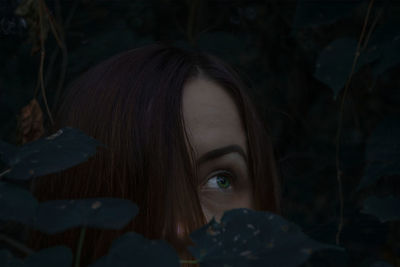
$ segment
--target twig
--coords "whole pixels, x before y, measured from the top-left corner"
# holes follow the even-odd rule
[[[65,32],[69,27],[71,21],[75,12],[77,9],[80,0],[76,0],[71,8],[67,17],[64,23],[64,26],[60,25],[62,33],[62,39],[64,46],[63,44],[62,51],[62,59],[60,75],[59,80],[53,101],[53,108],[57,105],[62,89],[64,82],[67,68],[68,64],[68,51],[65,42]]]
[[[28,247],[21,243],[7,236],[0,233],[0,240],[5,242],[10,245],[19,250],[27,255],[31,255],[32,254],[36,252],[34,251]]]
[[[374,30],[377,23],[383,13],[383,11],[385,7],[382,7],[379,12],[372,24],[370,28],[366,38],[365,39],[363,46],[361,49],[361,51],[364,51],[366,48],[371,35],[373,31]]]
[[[79,238],[77,250],[76,255],[75,267],[79,267],[80,263],[80,259],[83,245],[86,229],[86,227],[83,227],[80,232],[80,236]]]
[[[57,33],[56,26],[57,28],[56,23],[53,18],[48,9],[47,6],[44,5],[44,10],[46,11],[46,15],[47,15],[49,21],[50,27],[58,45],[61,47],[63,47],[64,43],[61,39],[58,32]]]
[[[40,38],[41,52],[40,63],[39,76],[41,89],[44,102],[50,120],[53,125],[54,121],[51,114],[48,106],[46,94],[44,86],[43,75],[43,70],[45,54],[44,41],[44,35],[43,37],[44,30],[43,19],[44,14],[43,13],[43,9],[45,8],[43,0],[41,0],[37,3],[39,3],[39,13],[40,33]]]
[[[53,101],[53,107],[56,107],[62,90],[66,74],[66,72],[68,64],[68,53],[66,47],[64,46],[62,50],[62,60],[60,74],[57,87]]]
[[[1,177],[10,172],[11,170],[11,168],[8,169],[0,173],[0,179],[1,181]]]
[[[340,214],[338,228],[336,235],[336,245],[340,245],[340,235],[342,231],[343,225],[344,202],[343,198],[342,185],[342,180],[341,178],[343,174],[340,168],[340,161],[339,157],[340,147],[340,142],[341,132],[343,121],[344,105],[346,97],[355,69],[360,53],[360,47],[363,40],[367,25],[369,16],[374,2],[374,0],[371,0],[369,4],[366,16],[364,22],[359,41],[357,46],[356,53],[354,58],[352,67],[351,72],[345,86],[341,104],[340,108],[339,117],[338,127],[336,137],[336,159],[337,177],[340,205]]]
[[[185,263],[190,264],[198,264],[198,261],[196,260],[180,260],[180,263],[183,264]]]

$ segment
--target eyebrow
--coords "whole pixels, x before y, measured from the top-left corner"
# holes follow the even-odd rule
[[[205,163],[205,162],[210,161],[223,156],[230,153],[237,153],[242,156],[246,163],[247,163],[247,157],[244,151],[241,146],[234,144],[212,150],[208,152],[207,152],[198,159],[197,162],[198,165]]]

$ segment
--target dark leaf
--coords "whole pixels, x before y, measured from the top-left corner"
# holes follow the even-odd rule
[[[297,0],[296,12],[293,23],[293,29],[310,26],[315,26],[332,23],[340,19],[350,15],[352,11],[354,11],[355,7],[363,1],[359,0],[337,1],[329,1],[325,2],[308,0]]]
[[[357,46],[357,40],[350,38],[341,38],[335,40],[323,49],[318,58],[316,64],[314,75],[317,79],[326,84],[333,90],[335,100],[340,91],[345,85],[350,75],[356,54]],[[377,59],[379,55],[375,50],[368,50],[361,54],[360,55],[355,66],[354,73],[355,73],[364,65]]]
[[[0,252],[0,266],[5,267],[24,267],[24,264],[22,260],[15,257],[7,250],[3,249],[1,249]]]
[[[393,267],[393,265],[387,262],[383,261],[377,261],[370,265],[370,267]]]
[[[349,38],[342,38],[334,41],[322,50],[317,60],[314,75],[317,79],[326,84],[332,89],[334,94],[335,100],[339,92],[344,86],[350,74],[357,46],[357,41],[353,39]]]
[[[380,177],[385,176],[399,175],[400,173],[400,161],[398,158],[397,160],[385,162],[374,162],[369,164],[366,168],[365,174],[362,178],[359,185],[358,184],[357,190],[360,190],[362,188],[366,187],[375,183]]]
[[[41,231],[51,234],[57,233],[66,230],[70,228],[87,226],[90,227],[108,229],[119,229],[123,227],[136,216],[138,209],[136,205],[130,200],[114,198],[94,198],[92,199],[66,200],[56,200],[40,203],[36,213],[36,217],[33,223],[33,226]]]
[[[110,250],[107,255],[101,258],[89,267],[125,267],[138,266],[145,267],[166,266],[171,267],[176,266],[180,266],[179,258],[175,250],[165,240],[148,240],[141,235],[133,232],[128,232],[114,241]]]
[[[25,267],[55,267],[53,266],[62,267],[68,267],[72,266],[73,255],[70,248],[63,246],[56,246],[48,248],[40,250],[36,253],[31,255],[25,259]]]
[[[7,143],[0,140],[0,160],[6,164],[9,165],[13,164],[12,163],[12,159],[17,156],[18,151],[18,147]]]
[[[391,221],[396,220],[400,220],[400,199],[396,197],[390,196],[383,198],[378,198],[374,196],[371,196],[364,201],[364,209],[360,212],[367,214],[373,215],[379,218],[381,222]]]
[[[70,127],[67,127],[60,130],[56,133],[48,137],[39,139],[36,141],[21,146],[16,154],[6,155],[8,164],[12,170],[6,174],[6,178],[17,180],[27,180],[36,177],[64,170],[83,162],[96,153],[96,147],[101,145],[98,141],[88,136],[81,131]],[[5,149],[0,152],[4,154],[11,150],[11,147],[3,144],[0,148]]]
[[[29,223],[34,216],[35,212],[38,205],[37,200],[32,196],[30,192],[17,186],[4,182],[0,182],[0,218],[3,220],[14,221],[22,223]]]
[[[400,120],[397,118],[386,118],[375,128],[368,140],[365,152],[366,154],[366,160],[370,163],[367,167],[364,175],[358,187],[358,190],[374,183],[382,176],[396,175],[400,174]]]
[[[373,75],[376,77],[382,74],[387,70],[392,67],[400,63],[400,53],[397,51],[400,51],[400,20],[397,15],[393,18],[389,19],[386,23],[377,28],[375,32],[373,32],[370,42],[368,44],[369,49],[377,52],[375,53],[379,53],[379,61],[373,67]],[[388,5],[387,9],[391,7]]]
[[[289,222],[277,215],[267,212],[256,211],[240,208],[242,209],[235,209],[225,212],[220,223],[216,222],[214,218],[205,226],[193,232],[190,236],[196,245],[188,248],[192,254],[196,257],[202,266],[223,266],[223,264],[230,266],[297,266],[304,262],[314,251],[324,249],[342,249],[336,246],[321,243],[313,240],[304,234],[297,225]]]

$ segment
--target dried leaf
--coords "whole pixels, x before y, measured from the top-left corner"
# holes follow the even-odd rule
[[[34,141],[38,139],[44,135],[43,118],[43,113],[41,109],[39,104],[36,99],[32,99],[29,104],[21,109],[20,115],[18,119],[18,139],[20,144],[23,144]]]

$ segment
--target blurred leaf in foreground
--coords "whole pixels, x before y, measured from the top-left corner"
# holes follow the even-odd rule
[[[297,266],[303,263],[315,250],[330,249],[343,249],[334,245],[324,244],[311,239],[302,232],[298,226],[287,221],[278,215],[272,213],[240,208],[242,209],[235,209],[225,212],[220,223],[216,222],[214,218],[205,226],[193,232],[190,236],[196,245],[188,248],[191,253],[200,262],[201,266],[236,266]]]
[[[138,207],[130,200],[114,198],[95,198],[91,199],[65,200],[56,200],[40,203],[36,213],[36,217],[32,226],[41,231],[51,234],[57,233],[75,227],[90,227],[106,229],[119,229],[123,227],[137,215],[138,211]]]
[[[55,247],[46,248],[39,251],[31,255],[25,259],[25,267],[55,267],[53,266],[62,267],[68,267],[72,266],[72,262],[73,258],[72,252],[70,248],[63,246],[53,246]]]
[[[24,264],[22,260],[17,258],[12,255],[12,253],[5,249],[1,249],[0,252],[0,262],[2,267],[24,267]]]
[[[42,138],[30,143],[28,143],[20,147],[10,145],[4,142],[0,141],[0,153],[3,160],[11,169],[4,176],[14,180],[27,180],[36,177],[64,170],[83,162],[96,153],[96,147],[101,145],[98,141],[77,129],[69,127],[65,127],[54,134],[45,138]]]
[[[8,250],[0,250],[0,266],[5,267],[55,267],[53,266],[62,267],[68,267],[72,266],[72,261],[73,257],[71,249],[67,247],[63,246],[53,246],[55,247],[46,248],[39,251],[27,257],[23,260],[13,256]]]
[[[31,193],[24,189],[9,183],[0,182],[0,216],[1,220],[13,221],[23,223],[27,223],[31,221],[35,214],[38,205],[37,201],[31,194]]]
[[[114,241],[110,250],[107,255],[101,258],[88,267],[128,267],[132,266],[151,267],[159,266],[178,267],[180,266],[179,258],[173,247],[164,240],[148,240],[141,235],[133,232],[128,232],[123,235]]]

